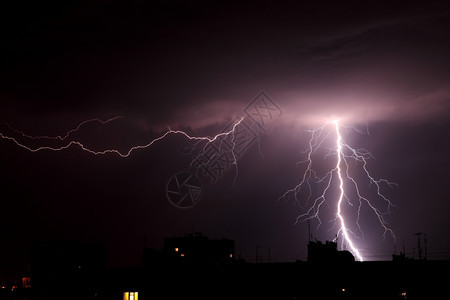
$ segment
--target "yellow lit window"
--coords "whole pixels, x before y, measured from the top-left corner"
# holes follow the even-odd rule
[[[138,292],[124,292],[123,295],[123,300],[138,300]]]
[[[179,248],[175,248],[175,252],[178,252],[179,250]]]

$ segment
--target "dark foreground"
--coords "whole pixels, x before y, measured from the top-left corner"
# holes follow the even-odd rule
[[[310,299],[314,298],[327,299],[448,299],[447,286],[450,282],[448,273],[450,262],[427,262],[421,261],[400,264],[389,262],[371,262],[343,264],[282,263],[229,265],[216,269],[192,269],[188,267],[184,268],[157,268],[147,271],[145,277],[147,289],[143,290],[143,295],[149,295],[149,299],[154,299],[155,294],[165,295],[165,299],[182,299],[187,296],[204,299]]]
[[[217,266],[211,265],[196,265],[180,263],[154,262],[143,267],[99,270],[92,274],[75,273],[54,277],[47,273],[46,282],[36,281],[32,289],[17,291],[13,294],[4,292],[0,297],[1,299],[36,300],[44,299],[78,299],[130,300],[171,299],[341,299],[448,299],[449,269],[450,261],[416,261],[400,263],[392,262],[357,262],[341,264],[327,264],[300,262],[292,263],[274,263],[254,264],[237,262]],[[125,298],[127,292],[136,296]]]

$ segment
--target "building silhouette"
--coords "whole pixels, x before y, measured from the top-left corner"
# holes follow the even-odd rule
[[[307,246],[308,250],[308,254],[307,261],[311,263],[351,263],[355,261],[355,259],[352,253],[346,250],[338,251],[336,242],[328,241],[324,243],[320,241],[309,241]]]
[[[336,242],[308,241],[308,261],[302,261],[279,263],[249,263],[235,259],[235,244],[233,240],[225,239],[211,239],[198,233],[177,237],[164,238],[162,249],[144,248],[141,267],[106,267],[106,248],[98,245],[64,242],[47,242],[34,245],[32,251],[31,280],[25,279],[26,287],[31,283],[32,298],[6,298],[10,300],[96,299],[102,300],[198,299],[307,299],[312,298],[343,299],[446,299],[447,272],[450,267],[450,261],[438,261],[405,259],[394,256],[392,261],[360,262],[355,260],[349,251],[338,251]]]

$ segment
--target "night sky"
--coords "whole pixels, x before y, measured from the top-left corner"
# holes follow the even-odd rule
[[[271,261],[290,261],[307,258],[308,223],[295,223],[297,216],[305,212],[305,208],[290,199],[278,199],[300,181],[306,166],[302,163],[312,130],[334,117],[365,132],[361,134],[347,128],[343,133],[346,141],[357,148],[366,148],[375,158],[369,161],[368,168],[373,176],[395,182],[398,186],[382,189],[395,206],[383,217],[397,235],[397,252],[404,244],[407,255],[412,256],[417,243],[416,232],[426,232],[429,259],[450,259],[450,158],[450,5],[444,1],[291,1],[100,1],[10,3],[0,9],[0,132],[34,148],[45,145],[56,147],[65,143],[26,138],[10,127],[32,136],[63,136],[87,119],[122,117],[107,124],[91,121],[69,136],[96,151],[115,149],[125,153],[133,146],[145,144],[170,129],[185,131],[192,136],[214,136],[245,114],[245,110],[262,90],[279,110],[257,135],[258,139],[238,159],[238,174],[233,166],[212,183],[206,176],[198,176],[204,190],[198,204],[188,209],[175,208],[166,197],[167,182],[176,173],[186,171],[201,147],[193,147],[193,142],[180,135],[171,135],[147,148],[134,151],[126,159],[115,154],[93,155],[74,145],[60,152],[42,150],[33,153],[4,138],[0,139],[0,213],[0,280],[26,272],[30,246],[37,241],[64,240],[104,244],[108,249],[108,264],[112,266],[140,265],[143,246],[161,248],[163,238],[199,231],[211,238],[228,238],[236,240],[236,255],[253,262],[257,245],[263,261],[267,261],[270,247]],[[355,241],[367,260],[391,260],[395,241],[388,235],[383,239],[383,230],[367,209],[362,212],[360,223],[365,234]],[[333,198],[329,196],[321,226],[312,219],[312,234],[321,241],[333,239],[336,233],[332,221]],[[317,167],[320,173],[330,159],[326,149],[317,155]]]

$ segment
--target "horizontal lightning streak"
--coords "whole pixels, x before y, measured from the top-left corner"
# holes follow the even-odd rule
[[[82,126],[86,124],[94,122],[98,122],[104,125],[111,122],[121,118],[123,118],[123,116],[117,116],[112,118],[111,118],[104,121],[98,118],[89,119],[82,122],[75,128],[70,130],[63,136],[57,135],[59,136],[33,136],[26,134],[22,131],[16,129],[6,122],[5,123],[10,129],[26,138],[37,140],[37,139],[41,139],[58,140],[63,141],[68,138],[71,134],[76,132],[79,131]]]
[[[51,151],[61,151],[69,148],[72,146],[77,146],[83,150],[94,155],[116,154],[123,158],[129,157],[132,153],[134,151],[147,148],[170,135],[181,135],[186,137],[187,139],[201,142],[202,141],[209,143],[215,142],[219,138],[233,133],[238,125],[245,119],[242,116],[229,131],[218,134],[213,137],[196,136],[192,136],[186,133],[185,131],[168,129],[165,133],[158,137],[149,141],[148,143],[131,147],[127,152],[121,152],[116,149],[108,149],[99,151],[93,150],[87,147],[80,141],[73,140],[62,146],[58,147],[46,146],[42,146],[34,148],[26,145],[20,142],[15,138],[4,134],[0,132],[0,138],[14,142],[18,146],[31,152],[37,152],[46,150]],[[105,124],[122,117],[118,117],[112,118],[105,121],[98,119],[93,119],[82,122],[76,128],[69,131],[63,136],[57,136],[53,137],[49,136],[29,136],[18,130],[13,130],[25,137],[33,139],[56,139],[62,141],[66,140],[69,136],[80,129],[82,125],[90,122],[97,121]]]

